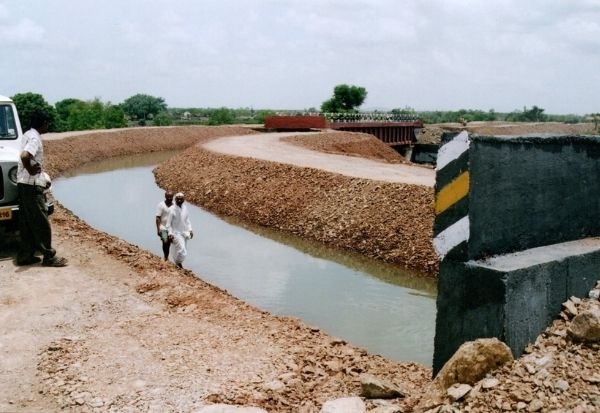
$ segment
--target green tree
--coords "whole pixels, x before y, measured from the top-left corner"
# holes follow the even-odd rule
[[[70,111],[67,122],[68,130],[79,130],[102,129],[104,128],[104,106],[100,100],[97,98],[93,100],[85,102],[81,101],[73,103],[70,107]]]
[[[321,108],[321,112],[330,112],[334,113],[345,112],[356,112],[358,107],[362,105],[366,99],[367,93],[366,88],[352,85],[341,84],[336,86],[335,86],[332,98],[322,103]]]
[[[392,109],[391,112],[392,114],[397,115],[416,115],[416,112],[414,108],[407,106],[401,109],[399,108]]]
[[[80,100],[73,98],[67,98],[55,103],[56,116],[55,125],[55,131],[61,132],[69,130],[69,118],[73,105],[84,102]]]
[[[222,107],[217,109],[213,109],[209,114],[208,125],[214,125],[233,124],[235,121],[235,115],[234,111],[226,107]]]
[[[534,105],[530,110],[525,109],[524,107],[523,115],[524,121],[541,122],[545,121],[546,120],[546,116],[543,112],[545,110]]]
[[[156,97],[144,94],[137,94],[126,99],[121,105],[121,107],[125,113],[133,119],[144,120],[151,119],[160,112],[167,110],[167,105],[162,97]]]
[[[11,97],[17,108],[21,124],[24,131],[30,128],[30,121],[32,112],[37,109],[45,110],[51,116],[51,121],[49,130],[53,131],[55,130],[54,126],[56,117],[55,109],[45,100],[41,94],[28,92],[24,93],[18,93]]]
[[[170,113],[166,111],[162,111],[155,115],[153,120],[153,124],[156,126],[169,126],[173,124],[173,118]]]
[[[527,109],[527,107],[524,107],[522,112],[515,111],[507,115],[506,119],[507,121],[526,122],[543,122],[547,120],[547,115],[544,114],[544,109],[538,107],[534,105],[531,109]]]
[[[120,106],[114,105],[107,103],[104,109],[104,127],[107,129],[127,127],[127,122],[124,112]]]
[[[256,115],[256,121],[260,124],[264,124],[265,120],[266,117],[276,115],[276,112],[272,110],[260,110]]]

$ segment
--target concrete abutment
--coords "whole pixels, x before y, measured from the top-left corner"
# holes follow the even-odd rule
[[[436,221],[434,227],[434,244],[441,258],[439,280],[433,367],[435,375],[463,342],[479,338],[496,337],[505,342],[516,357],[545,329],[561,310],[561,304],[571,296],[585,296],[597,281],[600,264],[600,154],[600,137],[584,136],[469,136],[463,132],[440,149],[436,182]]]

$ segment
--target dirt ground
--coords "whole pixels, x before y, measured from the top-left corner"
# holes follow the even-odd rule
[[[368,373],[404,388],[407,397],[385,401],[368,401],[369,409],[386,405],[390,411],[411,411],[424,397],[432,370],[414,363],[399,363],[371,354],[293,318],[275,316],[250,306],[215,287],[141,249],[92,228],[59,205],[52,219],[56,249],[71,262],[66,268],[15,267],[9,255],[0,260],[0,412],[40,412],[57,411],[92,412],[190,412],[213,403],[262,407],[270,412],[317,412],[327,399],[358,395],[360,373]],[[252,129],[231,127],[213,128],[184,128],[136,129],[46,141],[47,168],[53,177],[82,163],[110,156],[188,147],[180,156],[201,160],[193,171],[205,178],[183,189],[203,206],[226,215],[234,215],[322,240],[381,259],[405,264],[434,275],[437,267],[431,249],[431,188],[389,183],[337,176],[319,171],[211,153],[195,145],[222,136],[253,134]],[[594,399],[599,395],[595,373],[599,365],[598,348],[571,343],[563,333],[569,318],[563,317],[529,349],[530,357],[556,356],[542,381],[528,376],[523,359],[499,371],[500,386],[483,391],[461,407],[461,411],[514,411],[526,401],[524,412],[535,401],[542,403],[539,411],[595,411]],[[404,216],[414,220],[412,229],[391,219],[371,223],[377,209],[370,206],[388,198],[405,201]],[[371,234],[392,238],[387,226],[402,234],[408,254],[398,250],[398,240],[375,243]],[[250,194],[246,175],[253,177],[252,189],[259,194],[279,189],[260,205]],[[158,168],[157,180],[179,185],[179,180]],[[319,205],[308,211],[300,206],[317,200],[319,191],[326,194]],[[362,145],[350,145],[340,152],[360,156]],[[0,250],[10,253],[14,246],[9,237],[3,237]],[[561,391],[554,385],[560,378],[569,382],[570,391]],[[306,190],[307,184],[320,188],[316,193]],[[304,221],[296,227],[283,227],[293,221]],[[361,207],[369,212],[352,219]],[[226,209],[226,203],[237,203],[242,207]],[[175,170],[172,175],[179,176],[185,171]],[[335,241],[344,237],[353,241]]]
[[[573,135],[591,135],[599,133],[594,130],[594,124],[590,123],[568,124],[556,122],[539,122],[535,123],[505,122],[496,121],[494,122],[486,122],[476,121],[462,125],[458,123],[446,123],[431,125],[425,125],[418,137],[418,141],[425,144],[432,143],[440,144],[442,132],[458,132],[465,130],[472,134],[485,135],[522,135],[540,133],[562,134]]]

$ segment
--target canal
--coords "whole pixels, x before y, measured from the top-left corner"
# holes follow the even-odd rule
[[[376,354],[399,361],[414,361],[428,366],[432,363],[436,288],[435,281],[412,274],[397,267],[366,259],[282,233],[230,220],[225,220],[188,203],[195,236],[188,244],[189,252],[184,265],[202,279],[253,305],[278,315],[292,316]],[[154,220],[157,205],[164,197],[164,191],[155,184],[152,168],[175,153],[166,152],[116,158],[85,166],[53,181],[53,193],[58,201],[93,227],[162,256],[160,241],[156,234]]]

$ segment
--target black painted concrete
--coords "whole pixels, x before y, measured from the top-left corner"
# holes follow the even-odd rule
[[[550,244],[600,235],[600,137],[586,137],[538,135],[523,137],[493,137],[471,136],[470,167],[471,180],[469,214],[471,226],[471,236],[469,242],[469,259],[478,259],[491,255],[508,253]]]
[[[445,260],[441,264],[438,286],[436,327],[433,366],[435,375],[463,342],[479,338],[496,337],[508,344],[515,357],[520,356],[528,343],[532,342],[551,322],[560,312],[562,303],[572,296],[586,296],[597,280],[600,267],[600,238],[590,238],[537,248],[478,261],[460,262]]]
[[[479,338],[496,337],[505,342],[516,356],[520,356],[528,343],[533,341],[560,312],[562,303],[572,296],[585,296],[594,285],[600,272],[600,136],[530,135],[526,136],[472,136],[469,151],[470,182],[468,208],[470,234],[466,247],[466,260],[448,256],[441,262],[438,288],[436,329],[433,367],[435,375],[462,343]]]

